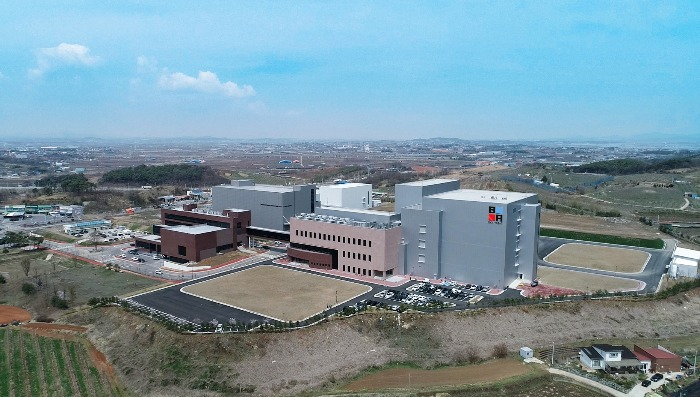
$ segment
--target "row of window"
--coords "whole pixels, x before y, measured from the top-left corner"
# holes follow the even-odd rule
[[[342,251],[342,257],[344,258],[362,260],[371,262],[372,260],[372,256],[367,254],[362,254],[354,252]]]
[[[343,265],[342,269],[344,270],[342,271],[350,272],[354,274],[366,276],[369,275],[371,276],[371,270],[363,269],[363,268],[347,266]]]
[[[368,247],[372,247],[372,241],[370,240],[355,238],[331,234],[313,232],[304,230],[305,231],[298,230],[295,230],[295,235],[298,236],[309,238],[319,239],[325,241],[329,241],[341,243]]]

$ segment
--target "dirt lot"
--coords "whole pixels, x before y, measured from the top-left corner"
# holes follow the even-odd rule
[[[542,284],[550,285],[584,292],[592,292],[600,290],[613,291],[618,291],[635,290],[640,287],[640,283],[635,280],[591,274],[581,272],[558,269],[543,266],[538,268],[538,275]]]
[[[487,383],[527,373],[532,369],[519,361],[511,359],[489,361],[480,365],[442,368],[433,370],[428,370],[412,368],[393,368],[379,371],[361,378],[345,386],[346,391],[367,391],[391,389],[407,389],[440,386],[452,386],[470,384]]]
[[[650,256],[648,253],[639,250],[622,248],[610,247],[588,244],[571,243],[562,245],[544,259],[549,262],[559,264],[571,266],[596,269],[626,273],[634,273],[642,271],[643,267]]]
[[[32,319],[32,314],[29,312],[21,308],[13,306],[0,305],[0,324],[6,324],[10,323],[14,321],[24,322],[28,321]]]
[[[368,286],[273,266],[258,266],[253,268],[231,274],[184,288],[185,292],[208,298],[223,303],[284,321],[300,321],[326,309],[329,304],[334,306],[370,290]]]

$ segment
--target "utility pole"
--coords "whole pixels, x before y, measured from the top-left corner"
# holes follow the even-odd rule
[[[553,367],[554,363],[554,358],[555,344],[553,343],[552,351],[551,364]]]

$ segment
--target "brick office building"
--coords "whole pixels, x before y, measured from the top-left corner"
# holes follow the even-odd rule
[[[172,209],[161,209],[161,225],[153,225],[153,235],[136,237],[136,246],[161,254],[176,262],[198,261],[215,255],[219,252],[231,250],[236,250],[238,245],[247,245],[247,238],[246,229],[250,224],[251,216],[250,211],[237,209],[227,209],[221,212],[198,210],[195,204],[185,206],[182,210]]]
[[[313,214],[290,218],[290,244],[287,253],[292,260],[306,262],[312,267],[338,270],[364,276],[375,276],[384,277],[397,274],[398,256],[398,250],[401,238],[401,230],[398,224],[360,221],[332,216]]]

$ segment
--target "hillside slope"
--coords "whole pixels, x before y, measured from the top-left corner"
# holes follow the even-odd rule
[[[606,302],[590,301],[549,306],[545,305],[423,315],[404,314],[399,317],[396,313],[371,313],[344,320],[336,320],[310,329],[288,333],[236,335],[184,335],[174,334],[149,321],[125,312],[118,308],[102,308],[88,311],[69,319],[75,323],[91,324],[89,337],[111,360],[126,386],[136,395],[204,396],[223,395],[212,391],[236,392],[241,388],[263,395],[292,395],[325,385],[331,386],[371,365],[379,365],[394,361],[412,361],[425,366],[448,363],[471,347],[476,348],[482,357],[487,357],[497,343],[505,342],[512,352],[523,346],[540,347],[571,343],[584,339],[605,338],[663,338],[682,335],[696,335],[700,325],[700,289],[662,301],[648,302]]]

